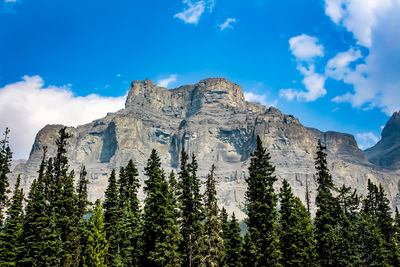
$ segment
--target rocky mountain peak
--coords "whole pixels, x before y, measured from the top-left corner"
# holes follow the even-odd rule
[[[390,119],[386,124],[382,132],[382,139],[393,138],[397,139],[395,140],[400,140],[400,110],[399,112],[395,112]]]
[[[158,86],[152,81],[148,79],[141,81],[133,81],[128,94],[125,107],[128,109],[139,107],[146,109],[163,112],[176,117],[186,117],[191,115],[202,109],[212,106],[219,105],[234,107],[242,109],[245,107],[245,102],[242,87],[224,78],[206,78],[195,84],[183,86],[173,89],[168,89]]]

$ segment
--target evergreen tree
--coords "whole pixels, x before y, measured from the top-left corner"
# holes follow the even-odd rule
[[[104,221],[104,217],[100,200],[96,200],[95,207],[93,213],[89,221],[88,234],[87,243],[87,247],[85,255],[83,255],[83,267],[101,267],[106,266],[105,261],[109,244],[106,238],[106,235]]]
[[[115,170],[113,169],[110,176],[108,180],[108,186],[105,192],[105,196],[104,207],[105,211],[104,216],[104,220],[106,235],[109,245],[106,260],[106,264],[113,266],[118,266],[122,265],[120,252],[119,247],[119,232],[120,226],[121,210],[119,205],[118,190],[118,186],[116,178]]]
[[[87,173],[86,169],[84,165],[82,165],[79,178],[77,189],[77,213],[80,220],[87,211],[87,207],[90,203],[88,200],[88,187],[89,181],[86,177]]]
[[[275,168],[270,162],[270,155],[266,151],[259,136],[257,136],[257,146],[255,151],[251,155],[251,159],[249,169],[249,176],[245,178],[248,186],[246,193],[246,197],[248,214],[248,218],[246,222],[249,228],[249,233],[245,248],[252,250],[246,252],[247,256],[254,259],[255,265],[260,266],[280,266],[281,252],[279,249],[279,240],[277,234],[278,227],[277,218],[277,212],[276,208],[277,198],[273,185],[277,178],[273,175]]]
[[[132,160],[131,159],[125,168],[121,167],[118,185],[119,183],[119,204],[122,211],[122,218],[119,232],[121,244],[119,245],[122,261],[125,266],[138,266],[140,257],[139,243],[140,237],[140,211],[139,202],[137,195],[140,185],[138,177],[138,172]]]
[[[243,266],[242,263],[242,238],[241,236],[239,223],[235,216],[234,212],[231,219],[228,223],[227,236],[227,238],[224,244],[225,244],[226,256],[224,262],[224,266],[233,267],[239,267]]]
[[[204,225],[204,231],[202,243],[204,243],[204,250],[203,254],[202,265],[207,266],[219,266],[219,263],[223,262],[225,255],[225,250],[223,236],[222,223],[219,217],[219,209],[217,204],[216,191],[215,168],[213,164],[206,180],[206,187],[204,195],[205,220]]]
[[[50,209],[47,201],[44,182],[46,177],[45,169],[48,162],[46,159],[46,148],[44,148],[42,161],[38,173],[38,178],[34,180],[31,186],[25,211],[25,215],[23,220],[21,242],[22,247],[17,259],[17,266],[59,266],[62,252],[62,242],[59,234],[56,230],[56,222],[54,209]]]
[[[284,266],[316,266],[316,254],[313,235],[313,226],[308,212],[298,197],[294,197],[290,185],[285,179],[283,185],[280,191],[281,213],[280,220],[280,242],[282,254],[282,262]]]
[[[179,230],[176,224],[175,217],[175,207],[173,204],[174,200],[163,170],[161,168],[161,162],[156,150],[153,149],[145,169],[145,174],[148,178],[145,182],[146,185],[144,189],[146,196],[144,203],[143,226],[143,266],[180,266],[178,249],[179,243]]]
[[[395,236],[396,246],[399,247],[400,247],[400,215],[397,207],[396,206],[395,213],[394,226],[395,232]]]
[[[352,191],[350,187],[343,185],[338,191],[339,194],[337,198],[340,208],[338,216],[338,221],[335,234],[336,238],[334,250],[338,252],[338,259],[337,261],[340,266],[353,266],[360,265],[360,260],[358,252],[358,242],[357,229],[359,221],[359,213],[358,211],[360,202],[356,190]]]
[[[11,191],[8,189],[9,185],[7,174],[10,172],[10,165],[12,158],[12,154],[11,150],[9,146],[9,134],[10,130],[6,127],[4,134],[4,138],[0,142],[0,228],[2,227],[4,218],[3,212],[6,207],[8,203],[8,198],[7,194]]]
[[[0,237],[1,237],[0,244],[1,242],[0,253],[0,266],[15,266],[17,257],[20,252],[21,248],[21,244],[22,222],[23,215],[22,202],[24,197],[22,188],[20,190],[20,176],[18,176],[13,194],[11,201],[11,205],[7,211],[7,218],[4,229]]]
[[[338,266],[339,254],[335,249],[336,247],[336,236],[337,222],[339,214],[339,205],[336,198],[333,196],[332,191],[334,188],[333,181],[327,165],[327,160],[326,147],[322,145],[319,140],[317,148],[317,154],[315,158],[315,166],[318,186],[318,190],[316,198],[316,202],[317,210],[315,220],[315,230],[317,245],[317,252],[319,259],[319,263],[323,266]]]
[[[188,155],[183,148],[181,152],[179,179],[179,199],[181,211],[181,225],[180,227],[183,239],[180,249],[184,266],[195,266],[200,265],[202,254],[201,256],[202,246],[201,242],[202,230],[202,225],[201,223],[204,217],[202,202],[202,197],[200,193],[200,182],[197,176],[197,162],[193,153],[192,157],[192,161],[188,163]]]

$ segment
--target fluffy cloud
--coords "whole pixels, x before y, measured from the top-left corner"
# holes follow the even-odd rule
[[[297,60],[304,61],[308,61],[312,60],[316,57],[323,57],[324,53],[324,50],[322,45],[318,44],[318,39],[315,37],[309,36],[305,34],[304,34],[294,37],[289,40],[290,47],[291,53],[295,56]]]
[[[326,68],[326,75],[337,80],[341,80],[348,76],[348,75],[352,73],[352,71],[350,67],[350,64],[357,60],[361,58],[362,56],[360,51],[353,48],[352,48],[348,50],[349,51],[339,53],[333,58],[328,61]]]
[[[267,99],[267,95],[265,94],[257,94],[252,92],[246,91],[248,92],[244,92],[244,96],[245,100],[251,102],[255,102],[259,103],[268,107],[271,106],[276,106],[277,104],[277,100],[275,100],[272,102],[268,102]]]
[[[346,0],[325,0],[325,13],[331,18],[334,23],[345,27],[348,31],[353,33],[354,37],[357,39],[359,44],[368,47],[372,45],[372,34],[373,28],[378,22],[380,17],[391,7],[393,2],[397,0]]]
[[[324,96],[326,93],[324,86],[326,78],[323,74],[316,73],[315,66],[313,62],[316,58],[324,56],[324,47],[318,43],[318,38],[303,34],[302,35],[294,37],[289,40],[291,53],[296,57],[297,64],[297,68],[304,77],[302,82],[306,89],[306,91],[297,90],[292,88],[288,89],[280,89],[280,96],[285,98],[290,101],[294,99],[308,101],[314,101],[319,98]]]
[[[373,146],[379,141],[379,138],[371,132],[368,132],[364,133],[360,133],[356,134],[356,137],[359,147],[363,150]]]
[[[355,107],[367,109],[375,107],[379,107],[389,115],[400,109],[400,69],[400,37],[399,33],[400,25],[400,0],[384,0],[380,1],[370,0],[326,0],[326,13],[336,24],[344,26],[348,31],[352,32],[359,44],[364,46],[369,49],[368,55],[364,58],[364,62],[357,64],[353,70],[347,67],[349,63],[357,60],[360,56],[359,52],[353,49],[339,54],[334,58],[337,62],[330,61],[331,65],[327,67],[327,74],[331,77],[339,80],[343,80],[345,83],[353,85],[353,91],[348,92],[343,95],[335,97],[333,100],[337,102],[349,102]],[[343,67],[339,66],[338,61],[341,57],[343,60]],[[339,70],[332,71],[332,66],[338,66]]]
[[[11,147],[14,153],[14,159],[27,158],[28,156],[36,134],[41,128],[47,124],[61,124],[72,126],[83,124],[104,116],[109,112],[116,111],[124,107],[125,96],[121,97],[103,97],[93,94],[83,97],[74,96],[69,87],[44,86],[44,82],[42,78],[38,76],[24,76],[22,81],[10,84],[0,89],[0,129],[4,130],[8,126],[11,130]]]
[[[236,22],[236,19],[234,18],[228,18],[224,23],[219,25],[220,26],[220,30],[222,31],[228,28],[233,29],[233,28],[232,24]]]
[[[207,7],[211,13],[214,6],[214,0],[201,0],[194,3],[190,0],[183,0],[183,2],[187,7],[181,12],[174,15],[175,18],[178,18],[189,24],[198,24],[199,21],[201,16],[204,12]]]
[[[168,88],[168,86],[169,84],[177,81],[177,75],[175,74],[173,74],[168,77],[169,78],[159,80],[157,84],[159,86],[163,87]]]

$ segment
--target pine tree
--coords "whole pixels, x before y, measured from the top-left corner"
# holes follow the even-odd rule
[[[83,267],[100,267],[107,266],[105,262],[106,257],[109,244],[106,238],[106,235],[104,221],[104,217],[100,200],[96,200],[95,207],[93,213],[89,221],[87,243],[87,247],[85,255],[83,255]]]
[[[86,177],[87,173],[86,169],[84,165],[82,165],[79,178],[77,189],[77,213],[80,220],[87,211],[87,207],[90,203],[88,200],[88,187],[89,181]]]
[[[45,169],[48,162],[46,159],[46,148],[44,148],[42,161],[38,173],[38,178],[34,180],[31,186],[25,211],[25,215],[23,220],[21,240],[21,251],[18,256],[17,261],[17,266],[59,266],[62,252],[62,244],[60,236],[56,229],[56,221],[54,209],[49,208],[48,201],[47,202],[44,182],[46,179]]]
[[[18,176],[13,194],[11,201],[11,205],[7,211],[7,217],[5,225],[3,232],[0,237],[1,237],[0,241],[1,245],[0,250],[0,266],[15,266],[17,257],[20,252],[21,248],[21,243],[22,223],[23,215],[22,202],[24,197],[22,188],[20,190],[20,176]]]
[[[192,161],[188,164],[188,155],[183,148],[181,152],[179,179],[179,199],[182,217],[180,226],[183,239],[180,250],[181,252],[184,266],[196,266],[200,264],[202,256],[201,254],[202,250],[201,238],[202,234],[202,225],[201,223],[204,217],[202,202],[202,197],[200,193],[200,182],[197,176],[197,162],[193,153],[192,157]]]
[[[280,221],[280,242],[282,254],[282,264],[285,266],[316,266],[316,254],[313,235],[313,226],[308,212],[298,197],[294,197],[290,185],[285,179],[283,185],[280,191],[280,201],[281,205],[280,214],[281,212]]]
[[[145,189],[146,197],[144,203],[143,226],[143,261],[142,265],[147,266],[180,266],[178,249],[179,241],[179,233],[175,218],[175,207],[173,204],[174,200],[163,170],[161,167],[161,162],[156,150],[153,149],[145,169],[145,174],[148,178],[145,182]]]
[[[138,172],[132,160],[131,159],[125,168],[121,167],[118,183],[119,185],[119,204],[122,211],[122,218],[119,232],[121,243],[119,244],[122,261],[125,266],[138,266],[140,257],[139,243],[140,237],[140,212],[139,201],[137,196],[140,184],[138,177]]]
[[[231,219],[228,223],[227,236],[225,243],[226,256],[224,262],[224,266],[233,267],[239,267],[243,266],[242,263],[242,238],[241,236],[239,223],[235,216],[234,212]]]
[[[109,245],[108,251],[106,259],[106,264],[113,266],[118,266],[122,265],[120,252],[119,247],[119,232],[120,226],[121,210],[119,204],[118,191],[118,187],[116,177],[115,170],[113,169],[110,176],[108,180],[108,186],[105,192],[105,200],[103,205],[105,210],[104,216],[104,220],[106,235]]]
[[[337,261],[340,266],[353,266],[360,265],[360,260],[358,252],[358,242],[357,229],[359,222],[359,213],[358,211],[360,202],[356,190],[352,191],[350,187],[343,186],[338,190],[338,194],[337,198],[340,208],[338,216],[338,221],[335,234],[336,238],[334,250],[338,252],[338,259]]]
[[[225,255],[225,250],[223,236],[222,223],[219,217],[219,209],[217,204],[216,191],[215,168],[212,164],[210,172],[207,177],[205,193],[204,194],[204,199],[205,217],[203,238],[202,243],[204,243],[204,250],[203,254],[202,265],[207,266],[219,266],[219,263],[223,262]]]
[[[257,146],[255,151],[251,155],[251,159],[249,169],[249,175],[246,179],[247,185],[246,197],[248,214],[248,218],[246,222],[249,228],[249,234],[247,240],[246,248],[252,250],[246,252],[247,256],[253,258],[256,266],[280,266],[281,252],[279,249],[279,240],[277,234],[278,227],[277,218],[277,212],[276,208],[277,198],[273,185],[277,178],[273,175],[275,168],[270,162],[270,155],[266,151],[259,136],[257,136]],[[251,252],[255,249],[254,253]]]
[[[7,194],[11,191],[8,189],[9,185],[7,174],[10,172],[10,165],[12,158],[12,154],[11,150],[9,146],[9,134],[10,130],[6,127],[4,134],[4,138],[0,142],[0,228],[2,227],[4,218],[3,212],[6,207],[8,203],[8,198]]]
[[[334,248],[337,248],[336,243],[336,235],[337,222],[340,210],[338,202],[331,192],[334,188],[333,181],[327,165],[327,160],[326,147],[322,145],[319,140],[317,148],[317,154],[315,158],[315,166],[318,186],[316,200],[317,210],[315,220],[315,230],[317,245],[317,252],[319,259],[319,263],[323,266],[338,266],[339,254]]]

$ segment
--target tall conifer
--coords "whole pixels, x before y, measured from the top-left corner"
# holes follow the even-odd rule
[[[188,162],[189,159],[187,153],[182,148],[180,161],[179,184],[179,189],[180,193],[179,198],[182,218],[181,223],[181,231],[183,239],[181,246],[181,252],[184,266],[193,266],[201,264],[202,254],[201,256],[202,248],[202,244],[201,240],[202,232],[202,225],[201,223],[204,217],[202,199],[200,192],[200,182],[197,176],[197,162],[193,153],[192,156],[192,162]]]
[[[270,162],[270,156],[265,149],[259,136],[257,136],[257,146],[255,151],[251,155],[251,159],[249,169],[249,175],[246,179],[247,185],[246,197],[248,214],[248,218],[246,222],[249,228],[248,230],[249,234],[247,238],[246,248],[251,250],[246,252],[247,256],[253,258],[255,265],[260,266],[280,266],[281,252],[279,249],[279,241],[277,233],[278,228],[277,217],[278,214],[276,209],[277,197],[273,186],[277,178],[273,175],[275,168]]]
[[[223,236],[222,223],[219,216],[219,209],[217,204],[216,191],[215,168],[212,164],[210,172],[207,177],[206,183],[206,187],[204,195],[205,220],[204,225],[203,241],[204,245],[203,262],[204,266],[218,266],[224,260],[225,256],[225,250]]]
[[[294,197],[290,185],[285,179],[283,185],[280,191],[280,204],[281,202],[280,211],[281,214],[280,219],[280,243],[283,257],[282,258],[282,264],[285,266],[317,266],[316,261],[316,254],[313,235],[313,226],[308,212],[298,197]]]
[[[16,264],[17,257],[21,250],[21,244],[22,224],[23,214],[22,203],[24,196],[23,191],[20,187],[20,176],[18,176],[13,193],[11,201],[11,205],[7,211],[7,217],[4,229],[0,237],[0,266],[15,266]]]
[[[10,171],[10,165],[12,158],[12,154],[11,150],[9,146],[9,134],[10,130],[6,127],[4,134],[4,138],[0,142],[0,229],[3,223],[4,217],[3,213],[8,203],[8,198],[7,194],[11,192],[8,188],[9,184],[7,175]]]

